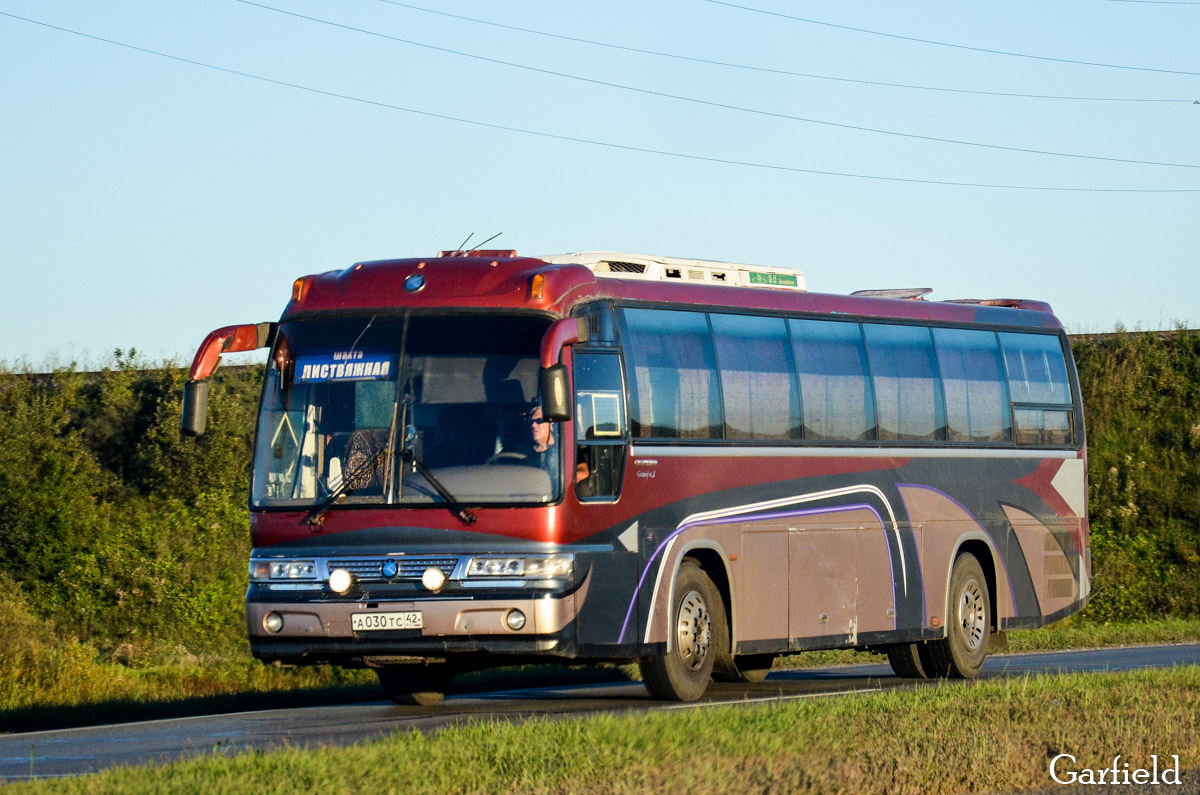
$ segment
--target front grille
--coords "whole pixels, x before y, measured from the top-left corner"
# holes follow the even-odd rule
[[[327,564],[330,570],[341,568],[350,572],[358,581],[383,581],[388,579],[381,572],[382,565],[388,561],[395,561],[399,567],[397,574],[391,581],[420,580],[424,572],[430,568],[437,568],[449,579],[458,562],[457,556],[382,556],[369,558],[330,559]]]

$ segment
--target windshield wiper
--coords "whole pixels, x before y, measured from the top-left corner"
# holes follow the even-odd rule
[[[400,454],[403,460],[412,464],[417,471],[429,482],[445,502],[449,510],[461,521],[468,526],[474,524],[478,517],[457,500],[415,454],[413,450],[405,448]]]
[[[354,469],[344,474],[338,486],[318,505],[307,515],[305,522],[310,525],[320,525],[323,520],[323,516],[333,505],[346,497],[361,486],[366,485],[387,455],[386,449],[381,448],[373,455]]]

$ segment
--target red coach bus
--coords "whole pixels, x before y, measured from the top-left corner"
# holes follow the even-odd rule
[[[921,290],[832,295],[808,293],[799,270],[604,252],[524,259],[512,251],[474,251],[369,263],[297,280],[280,322],[228,327],[211,333],[197,354],[185,392],[183,432],[203,433],[207,382],[222,352],[270,347],[253,460],[248,628],[253,655],[268,662],[370,667],[396,703],[435,704],[464,670],[537,661],[592,662],[637,660],[653,698],[699,699],[711,680],[760,682],[777,654],[827,647],[885,651],[898,676],[973,677],[1007,629],[1038,627],[1082,609],[1090,593],[1084,430],[1077,378],[1063,329],[1046,304],[1022,300],[928,301]]]

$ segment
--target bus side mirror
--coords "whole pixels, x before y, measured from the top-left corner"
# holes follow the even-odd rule
[[[571,419],[571,403],[567,369],[565,365],[556,364],[540,370],[540,387],[542,399],[542,414],[544,419],[553,422],[567,421]]]
[[[563,348],[569,344],[588,341],[588,329],[586,321],[581,318],[561,318],[551,324],[542,338],[540,348],[540,386],[543,418],[552,422],[571,420],[571,402],[567,369],[559,361]]]
[[[277,323],[260,323],[225,327],[212,332],[207,336],[194,357],[184,391],[182,411],[181,431],[183,435],[195,437],[203,435],[205,431],[209,390],[207,379],[217,367],[223,353],[243,352],[271,346],[276,334]]]
[[[209,392],[209,382],[205,380],[190,380],[185,384],[183,398],[181,431],[184,436],[198,437],[205,434]]]

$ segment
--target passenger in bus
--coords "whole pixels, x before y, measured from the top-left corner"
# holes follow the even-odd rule
[[[588,446],[576,446],[576,474],[577,494],[581,497],[588,497],[597,496],[597,487],[596,478],[592,478],[592,469],[591,464],[593,448]]]

